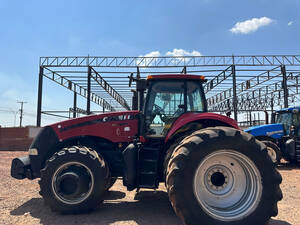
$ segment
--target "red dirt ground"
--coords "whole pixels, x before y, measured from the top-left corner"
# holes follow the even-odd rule
[[[2,151],[0,155],[0,208],[1,212],[0,217],[0,224],[16,224],[23,225],[28,224],[32,225],[37,224],[53,225],[57,224],[93,224],[104,225],[108,224],[121,225],[131,225],[135,224],[142,225],[180,225],[181,223],[174,213],[170,204],[163,184],[157,192],[151,191],[142,191],[136,195],[135,191],[129,192],[122,186],[122,182],[118,181],[112,188],[103,204],[97,209],[89,214],[79,215],[62,215],[52,212],[48,207],[44,205],[43,200],[38,193],[39,189],[37,180],[31,181],[26,179],[22,180],[17,180],[10,177],[10,170],[11,160],[15,157],[26,155],[26,152],[12,152]],[[280,164],[279,170],[283,177],[283,182],[281,186],[284,196],[283,200],[279,204],[279,212],[278,216],[270,220],[269,225],[300,225],[300,165],[297,167],[293,167],[287,164]]]

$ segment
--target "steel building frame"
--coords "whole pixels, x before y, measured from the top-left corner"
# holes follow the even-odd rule
[[[69,118],[72,112],[74,118],[78,114],[91,114],[91,101],[100,106],[99,110],[103,111],[130,110],[132,94],[131,90],[128,86],[128,77],[131,73],[135,76],[145,77],[149,74],[160,74],[179,73],[198,74],[205,75],[207,79],[204,88],[208,100],[209,111],[227,113],[232,111],[237,121],[239,112],[272,111],[278,108],[287,107],[300,101],[298,80],[300,73],[300,55],[257,55],[255,56],[189,56],[167,57],[108,57],[86,56],[40,57],[37,114],[37,126],[41,126],[41,118],[42,114],[54,115]],[[73,106],[67,111],[42,111],[43,79],[45,77],[68,89],[74,93]],[[77,95],[86,98],[86,110],[77,107]],[[69,116],[61,115],[61,113],[69,113]]]

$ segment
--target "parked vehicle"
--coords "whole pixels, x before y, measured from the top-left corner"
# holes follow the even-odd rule
[[[122,177],[124,185],[130,190],[142,188],[157,189],[160,182],[165,182],[171,203],[176,213],[185,224],[212,224],[219,225],[230,224],[243,225],[264,224],[272,216],[277,216],[277,202],[282,199],[280,184],[282,179],[267,153],[266,146],[249,134],[239,129],[236,122],[228,117],[207,112],[207,105],[202,85],[205,80],[203,76],[181,74],[148,76],[146,80],[130,78],[130,82],[135,81],[137,98],[133,98],[133,108],[139,110],[94,115],[68,120],[44,127],[30,147],[28,156],[13,159],[11,170],[12,176],[18,179],[28,178],[32,179],[39,178],[40,192],[46,204],[56,211],[64,213],[81,213],[91,210],[100,204],[106,193],[118,177]]]
[[[255,136],[259,140],[265,142],[269,146],[273,161],[279,162],[281,157],[291,162],[300,162],[300,107],[293,107],[289,108],[286,108],[279,110],[272,114],[272,124],[251,127],[245,130],[247,132]]]

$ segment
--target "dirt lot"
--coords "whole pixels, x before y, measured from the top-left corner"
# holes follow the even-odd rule
[[[27,180],[15,180],[10,177],[10,166],[12,158],[27,154],[24,152],[0,152],[0,208],[1,212],[0,219],[0,224],[62,224],[66,225],[71,224],[119,224],[127,225],[131,224],[146,225],[158,225],[169,224],[176,225],[181,223],[174,213],[169,203],[167,194],[163,184],[157,192],[151,191],[142,191],[136,195],[135,191],[128,193],[119,181],[114,185],[103,204],[96,211],[83,215],[61,215],[54,213],[44,204],[42,199],[38,193],[39,189],[37,180],[31,181]],[[283,182],[281,186],[285,198],[279,204],[279,215],[270,221],[269,225],[300,225],[300,167],[292,167],[287,164],[282,164],[278,167],[283,177]]]

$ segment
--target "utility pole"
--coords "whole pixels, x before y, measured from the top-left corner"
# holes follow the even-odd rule
[[[22,101],[18,101],[16,102],[21,104],[20,111],[20,125],[18,126],[22,127],[23,112],[23,104],[28,103],[23,101]]]

